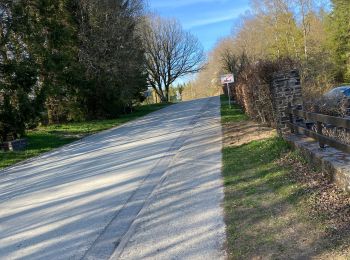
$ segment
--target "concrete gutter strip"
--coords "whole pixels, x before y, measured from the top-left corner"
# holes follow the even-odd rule
[[[315,166],[328,173],[332,181],[333,181],[343,190],[350,193],[350,154],[345,153],[335,149],[331,147],[327,147],[323,149],[319,147],[319,143],[314,140],[300,135],[289,135],[284,138],[294,147],[294,148],[301,152],[302,155]]]

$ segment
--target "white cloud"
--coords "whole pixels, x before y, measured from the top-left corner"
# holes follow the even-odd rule
[[[230,1],[228,0],[153,0],[152,3],[152,7],[155,8],[174,8],[187,6],[196,4],[207,3],[224,3]]]
[[[184,28],[189,29],[196,27],[208,25],[217,23],[231,20],[237,18],[248,10],[248,8],[234,8],[236,9],[227,10],[223,10],[219,12],[213,12],[208,14],[202,15],[205,17],[203,18],[194,19],[192,20],[184,23]]]

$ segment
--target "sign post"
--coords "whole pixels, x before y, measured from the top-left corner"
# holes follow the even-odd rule
[[[234,75],[232,74],[225,74],[227,75],[222,75],[221,78],[221,82],[222,84],[226,84],[228,96],[229,98],[229,107],[231,110],[231,93],[229,85],[230,83],[234,83]]]

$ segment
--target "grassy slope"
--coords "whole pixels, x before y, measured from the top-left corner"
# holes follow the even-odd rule
[[[221,99],[222,104],[223,104],[221,108],[221,120],[223,124],[227,123],[238,122],[246,120],[248,120],[248,116],[247,115],[243,113],[242,109],[237,105],[236,104],[232,104],[232,108],[230,109],[228,105],[228,102],[226,98],[222,96]]]
[[[288,145],[277,137],[259,141],[254,141],[248,144],[237,147],[224,147],[223,152],[223,158],[224,166],[223,170],[225,187],[225,207],[228,238],[228,248],[230,257],[235,258],[252,257],[259,254],[257,250],[273,243],[273,233],[258,226],[260,222],[264,222],[273,215],[271,206],[279,201],[288,199],[289,193],[293,193],[293,188],[292,184],[286,186],[283,180],[283,176],[286,170],[276,165],[274,161],[280,157],[280,155],[288,150]],[[222,123],[239,122],[248,119],[237,106],[233,110],[229,110],[226,99],[222,98]]]
[[[28,131],[26,137],[29,142],[28,150],[21,152],[9,152],[5,153],[0,151],[0,169],[14,164],[18,162],[51,150],[79,139],[83,136],[88,135],[120,125],[127,122],[138,118],[165,107],[167,105],[161,104],[155,104],[151,105],[139,106],[132,114],[124,115],[116,119],[84,122],[80,123],[72,123],[57,125],[53,125],[44,127],[40,127],[33,131]]]
[[[234,146],[224,145],[223,152],[223,170],[225,189],[225,201],[224,205],[226,218],[228,242],[227,248],[230,259],[273,259],[306,258],[315,257],[319,259],[328,259],[327,255],[336,247],[329,251],[329,242],[333,238],[325,236],[325,228],[324,221],[318,218],[314,219],[310,217],[312,215],[310,209],[312,205],[308,200],[309,195],[305,186],[291,177],[292,166],[280,162],[281,157],[289,158],[297,155],[289,152],[289,145],[278,137],[274,137],[258,141],[254,141],[241,146]],[[230,111],[225,98],[222,98],[222,122],[225,130],[225,124],[236,123],[247,119],[237,107]]]

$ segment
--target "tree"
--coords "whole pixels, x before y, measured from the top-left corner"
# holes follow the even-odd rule
[[[171,84],[181,77],[190,74],[199,72],[203,67],[204,55],[204,51],[197,38],[190,33],[183,30],[183,29],[178,21],[170,19],[165,19],[158,17],[149,17],[144,23],[142,30],[142,38],[144,47],[146,54],[146,67],[149,75],[148,80],[149,85],[155,90],[163,102],[169,102],[169,89]]]
[[[18,0],[16,6],[16,13],[19,18],[16,22],[20,34],[27,47],[28,53],[37,65],[39,70],[38,81],[46,95],[45,104],[49,123],[58,123],[66,120],[69,107],[68,105],[69,95],[73,86],[71,80],[74,76],[78,61],[77,57],[78,53],[77,30],[77,25],[73,18],[72,14],[76,8],[74,0]]]
[[[141,19],[143,7],[142,0],[31,0],[0,0],[0,142],[22,136],[28,127],[35,127],[41,112],[47,111],[49,123],[57,123],[68,120],[76,120],[89,118],[103,118],[114,117],[131,110],[134,103],[141,99],[141,94],[147,85],[147,73],[145,67],[145,59],[138,28]]]
[[[300,14],[301,19],[301,23],[300,21],[303,37],[304,56],[307,61],[308,58],[308,38],[310,31],[310,26],[311,28],[310,21],[310,15],[312,12],[312,1],[314,0],[295,0],[296,7]]]
[[[284,57],[290,57],[297,58],[299,57],[300,41],[299,42],[300,35],[300,31],[293,13],[293,9],[290,0],[254,0],[252,5],[257,15],[253,18],[253,29],[260,37],[264,37],[262,41],[266,41],[266,51],[263,50],[267,55],[269,59],[278,59]],[[260,27],[258,32],[255,27]]]
[[[248,59],[244,51],[240,56],[237,55],[229,49],[224,49],[221,55],[222,59],[222,63],[221,66],[225,71],[226,72],[231,73],[238,76],[248,62]]]
[[[220,78],[221,75],[226,73],[231,72],[232,67],[230,68],[224,67],[222,66],[224,61],[223,55],[226,53],[231,53],[229,54],[235,55],[236,48],[234,48],[233,39],[230,37],[220,40],[211,52],[209,52],[207,62],[202,70],[198,73],[193,81],[188,83],[185,88],[183,96],[185,101],[186,100],[213,96],[215,95],[219,95],[222,89],[222,86]],[[228,61],[232,61],[230,56]]]
[[[42,90],[37,81],[38,73],[38,66],[32,55],[30,55],[23,28],[27,29],[27,33],[31,32],[24,22],[26,18],[20,11],[20,6],[12,1],[2,1],[0,4],[0,25],[1,29],[0,36],[0,142],[18,138],[23,136],[26,128],[34,122],[38,114],[38,106],[42,100]]]
[[[331,38],[331,48],[334,54],[334,59],[338,67],[337,72],[337,77],[338,81],[350,81],[350,7],[349,0],[332,0],[333,5],[333,9],[330,15],[329,20],[329,31]]]
[[[138,31],[138,26],[142,11],[142,1],[136,0],[79,0],[79,11],[77,15],[79,26],[80,52],[79,57],[80,63],[84,64],[86,68],[85,74],[88,82],[84,88],[79,89],[82,104],[87,108],[89,116],[94,118],[107,117],[115,117],[121,112],[128,112],[132,107],[133,101],[140,99],[140,93],[146,90],[146,73],[144,55],[144,51],[140,43],[141,41]]]
[[[196,78],[192,85],[197,93],[204,92],[199,90],[212,88],[221,84],[218,81],[220,74],[231,72],[235,74],[237,79],[244,66],[251,65],[262,62],[266,63],[286,58],[294,59],[300,70],[304,87],[304,93],[309,91],[318,94],[327,90],[329,86],[333,84],[334,75],[332,71],[335,63],[331,61],[330,48],[326,46],[326,40],[329,35],[325,29],[325,18],[328,15],[322,1],[306,0],[252,0],[252,13],[242,17],[240,23],[237,23],[231,36],[220,40],[209,55],[208,62],[205,68]]]
[[[75,0],[19,0],[13,2],[11,7],[13,19],[12,22],[12,27],[15,31],[15,35],[19,39],[23,46],[26,57],[31,59],[31,64],[37,67],[38,73],[36,83],[45,94],[45,108],[48,115],[48,119],[50,123],[57,123],[67,118],[67,114],[70,108],[69,101],[73,92],[72,89],[75,84],[75,76],[80,74],[78,59],[77,24],[73,18],[73,14],[76,10]]]

